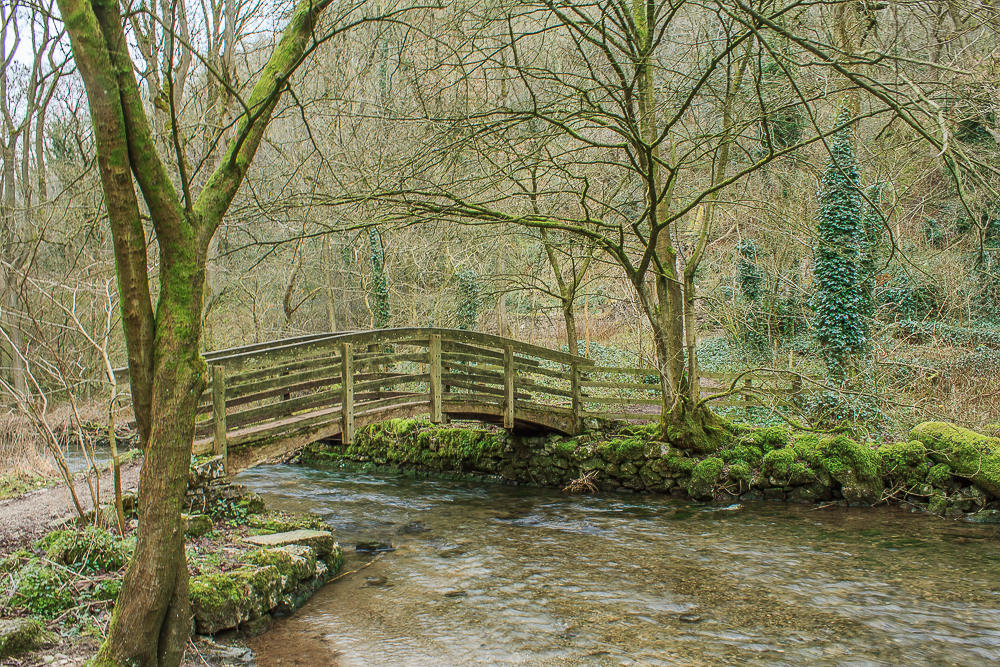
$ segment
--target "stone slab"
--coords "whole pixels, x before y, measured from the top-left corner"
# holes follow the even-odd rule
[[[329,554],[334,547],[333,534],[329,531],[301,529],[287,532],[248,536],[244,540],[251,544],[267,548],[291,545],[302,545],[312,547],[321,558]]]

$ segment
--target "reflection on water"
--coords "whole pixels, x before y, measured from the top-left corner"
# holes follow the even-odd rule
[[[271,506],[290,511],[311,511],[326,517],[349,555],[345,570],[354,570],[368,561],[350,548],[356,541],[389,540],[398,549],[324,589],[302,609],[253,642],[261,665],[327,664],[334,658],[343,665],[592,664],[983,664],[1000,659],[1000,527],[967,525],[889,509],[827,509],[766,503],[743,506],[705,506],[652,497],[611,495],[572,497],[555,491],[439,481],[415,481],[388,475],[335,472],[295,466],[265,466],[242,473],[240,481],[264,495]]]

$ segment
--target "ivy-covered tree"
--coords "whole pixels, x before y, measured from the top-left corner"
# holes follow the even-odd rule
[[[830,144],[830,160],[824,173],[819,193],[818,244],[815,254],[814,277],[814,304],[817,314],[817,334],[829,373],[835,377],[843,377],[851,363],[852,358],[867,345],[868,325],[865,315],[863,279],[861,261],[863,199],[859,186],[859,171],[852,142],[849,110],[843,109],[838,116],[837,125],[843,128],[833,134]]]
[[[762,295],[761,291],[764,279],[758,264],[758,247],[752,238],[744,238],[739,243],[737,247],[738,258],[737,263],[737,278],[740,290],[746,302],[756,304],[760,302]]]
[[[376,227],[371,227],[369,231],[370,257],[370,266],[371,276],[369,288],[369,305],[372,316],[372,326],[377,329],[388,327],[391,313],[390,306],[388,284],[384,264],[384,255],[381,236]]]
[[[758,246],[752,238],[743,238],[737,246],[737,279],[740,291],[747,306],[745,321],[740,336],[741,340],[757,350],[765,349],[768,343],[767,336],[767,317],[763,302],[763,290],[764,276],[758,264]]]
[[[481,303],[481,292],[479,276],[474,269],[462,269],[456,273],[459,296],[457,311],[457,329],[470,330],[475,328],[478,318],[479,310]]]

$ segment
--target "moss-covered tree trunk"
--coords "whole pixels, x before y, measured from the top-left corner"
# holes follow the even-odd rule
[[[116,0],[59,0],[59,7],[87,93],[103,190],[113,239],[134,409],[145,457],[139,486],[139,523],[136,552],[128,567],[107,637],[94,663],[101,665],[179,665],[191,626],[181,507],[185,493],[197,403],[206,385],[206,366],[200,355],[201,323],[207,251],[212,238],[241,183],[260,142],[280,94],[311,45],[317,18],[332,0],[302,0],[295,9],[281,39],[257,80],[219,164],[197,196],[191,194],[182,169],[179,175],[184,195],[179,197],[155,147],[127,47],[120,8]],[[154,317],[146,259],[146,233],[140,218],[136,184],[148,209],[160,254],[159,294]]]

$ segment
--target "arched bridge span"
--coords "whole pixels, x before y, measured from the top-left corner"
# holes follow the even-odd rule
[[[256,459],[277,456],[316,441],[338,437],[350,442],[356,429],[391,418],[427,416],[435,424],[455,419],[495,423],[509,429],[521,428],[576,434],[585,418],[655,419],[659,415],[660,387],[654,369],[598,367],[589,359],[490,334],[439,328],[397,328],[366,331],[307,335],[205,353],[212,380],[199,406],[193,450],[194,454],[223,453],[239,448],[253,448]]]

